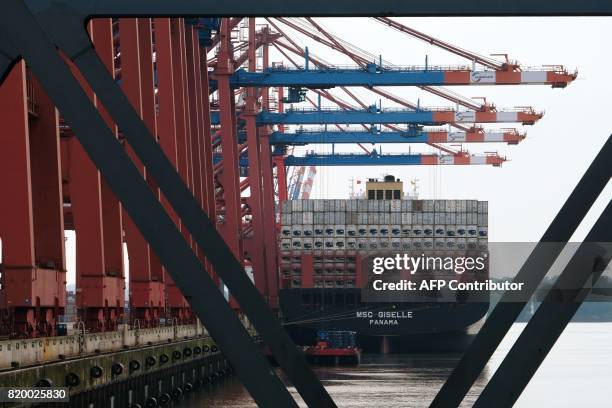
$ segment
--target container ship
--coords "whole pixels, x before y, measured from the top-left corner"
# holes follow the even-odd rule
[[[279,266],[280,278],[279,304],[283,323],[296,342],[302,345],[314,344],[319,330],[356,331],[359,345],[364,349],[387,352],[416,350],[425,351],[460,350],[469,343],[468,329],[484,317],[489,307],[489,294],[457,292],[455,297],[442,296],[439,292],[427,293],[425,297],[401,292],[388,302],[370,298],[364,290],[369,283],[373,256],[395,254],[447,256],[478,253],[487,254],[488,232],[488,202],[473,200],[420,200],[415,196],[404,196],[403,181],[386,175],[383,180],[371,179],[366,182],[365,195],[358,199],[308,199],[284,201],[281,205]],[[488,266],[475,278],[483,281],[488,279]],[[475,279],[464,274],[461,279]]]

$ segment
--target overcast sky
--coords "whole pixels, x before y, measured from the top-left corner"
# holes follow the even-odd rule
[[[467,97],[485,97],[499,107],[530,106],[546,111],[544,118],[534,126],[518,127],[528,131],[528,138],[517,146],[507,146],[499,144],[467,144],[463,146],[472,153],[496,151],[512,160],[499,169],[488,166],[409,166],[384,168],[376,167],[319,167],[311,198],[349,198],[349,178],[365,179],[390,173],[404,180],[420,179],[420,198],[473,199],[489,201],[489,233],[491,242],[531,242],[539,239],[612,130],[610,123],[610,68],[612,64],[609,41],[612,36],[612,26],[610,18],[400,18],[401,22],[413,28],[482,55],[506,53],[525,67],[558,64],[580,71],[578,79],[565,89],[555,89],[545,86],[493,86],[451,87]],[[330,18],[317,20],[324,28],[357,46],[396,65],[423,65],[427,54],[429,65],[466,64],[466,60],[365,18]],[[396,88],[392,91],[411,101],[420,100],[421,106],[453,106],[450,102],[412,87]],[[351,64],[349,59],[300,35],[294,35],[300,44],[308,45],[310,52],[332,63]],[[610,182],[574,238],[580,241],[612,197]],[[69,284],[74,282],[74,235],[69,231],[67,250]],[[383,145],[383,152],[402,152],[411,147],[414,152],[431,152],[430,148],[412,144]],[[357,87],[354,91],[368,104],[378,103],[379,96]],[[358,146],[338,145],[335,151],[360,152]],[[272,50],[271,61],[278,62],[284,58]],[[309,146],[308,150],[329,152],[330,148]],[[335,94],[348,101],[347,96],[335,90]],[[383,101],[383,107],[396,106],[391,102]],[[506,127],[493,125],[489,128]]]

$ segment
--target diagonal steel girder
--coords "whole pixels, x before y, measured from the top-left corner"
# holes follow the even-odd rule
[[[524,289],[519,293],[508,291],[504,294],[445,383],[432,402],[431,407],[444,408],[459,405],[522,310],[526,303],[525,299],[532,295],[576,229],[612,176],[612,168],[608,160],[612,155],[612,135],[607,140],[544,234],[515,277],[513,282],[524,283]]]
[[[22,55],[74,130],[78,139],[144,236],[154,249],[183,293],[233,365],[248,391],[261,406],[296,406],[295,401],[254,344],[200,262],[185,241],[137,171],[131,161],[107,127],[56,51],[56,45],[74,62],[123,132],[125,137],[155,180],[217,272],[238,300],[243,310],[262,336],[288,377],[309,406],[336,407],[326,391],[307,365],[305,360],[271,312],[204,212],[152,137],[136,112],[97,56],[80,20],[63,9],[46,10],[37,20],[21,0],[11,0],[3,3],[4,18],[0,22],[3,38],[13,43],[3,47],[2,56],[12,56],[12,63]],[[60,46],[58,38],[64,41]]]
[[[548,15],[563,16],[612,14],[612,3],[599,0],[563,0],[551,1],[515,0],[511,2],[497,1],[484,1],[458,2],[454,0],[408,1],[394,0],[363,1],[345,0],[313,0],[306,2],[290,2],[282,0],[262,0],[255,2],[240,0],[212,1],[208,0],[76,0],[26,0],[33,10],[53,3],[68,4],[82,16],[86,18],[99,17],[154,17],[223,16],[254,16],[261,17],[280,16],[287,17],[298,16],[302,17],[353,16],[373,17],[380,16],[537,16]]]
[[[474,408],[500,407],[512,407],[515,403],[573,316],[605,269],[612,254],[612,202],[610,202],[553,285],[532,317],[475,403]]]

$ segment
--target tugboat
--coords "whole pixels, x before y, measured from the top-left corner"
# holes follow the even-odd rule
[[[313,364],[356,365],[360,364],[361,354],[361,350],[356,345],[356,332],[350,331],[324,331],[322,330],[317,332],[317,343],[313,346],[308,346],[304,348],[305,355],[308,361]]]

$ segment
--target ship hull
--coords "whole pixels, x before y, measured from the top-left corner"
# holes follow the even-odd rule
[[[489,306],[488,302],[466,303],[425,303],[421,302],[367,303],[360,301],[360,290],[355,288],[336,288],[316,289],[282,289],[279,294],[280,306],[284,325],[296,342],[301,345],[314,344],[317,330],[345,330],[357,332],[359,345],[367,351],[378,351],[382,350],[391,352],[414,351],[458,351],[464,349],[472,338],[467,329],[476,324],[486,315]]]

